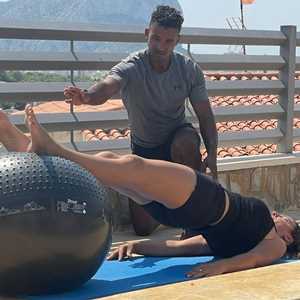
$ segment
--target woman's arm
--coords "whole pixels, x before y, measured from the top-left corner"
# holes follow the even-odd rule
[[[258,245],[248,252],[229,258],[219,260],[211,263],[199,265],[193,268],[187,275],[189,277],[203,277],[238,271],[254,268],[271,264],[271,263],[280,258],[285,254],[286,250],[286,245],[284,241],[278,236],[273,228],[268,235]]]
[[[111,254],[106,258],[109,260],[116,259],[120,260],[131,257],[133,253],[148,256],[192,256],[207,255],[211,255],[212,253],[205,239],[200,235],[184,240],[173,240],[151,241],[152,240],[133,242],[122,245],[117,249],[111,252]]]

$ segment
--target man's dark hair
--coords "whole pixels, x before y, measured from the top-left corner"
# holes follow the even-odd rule
[[[156,23],[160,26],[162,26],[166,28],[174,28],[178,30],[178,32],[180,32],[184,19],[181,12],[178,10],[172,7],[163,5],[158,5],[160,6],[157,6],[155,11],[153,12],[151,16],[150,25],[154,23]]]

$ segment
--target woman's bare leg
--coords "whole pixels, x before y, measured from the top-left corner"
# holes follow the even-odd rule
[[[141,198],[141,196],[133,191],[128,189],[116,187],[117,186],[111,186],[111,188],[124,195],[134,200],[134,202],[139,203],[137,204],[143,205],[152,201],[153,200]],[[95,154],[96,158],[97,157],[113,159],[119,159],[121,156],[115,153],[108,151],[105,151]]]
[[[7,116],[4,112],[0,110],[0,141],[8,151],[22,152],[26,151],[27,148],[30,142],[30,139],[22,132],[15,126],[10,122]]]
[[[32,108],[28,106],[26,109],[27,123],[32,138],[31,151],[43,154],[55,155],[63,157],[77,163],[91,172],[100,181],[109,186],[132,191],[137,194],[143,199],[154,199],[159,202],[170,208],[176,208],[184,204],[194,190],[196,183],[196,174],[191,168],[181,165],[163,161],[151,160],[147,160],[134,155],[127,155],[116,158],[109,158],[80,153],[65,148],[56,143],[39,124],[36,119]]]

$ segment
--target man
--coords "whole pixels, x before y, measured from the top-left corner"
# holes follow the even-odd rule
[[[113,67],[106,78],[85,91],[75,87],[67,87],[64,92],[66,98],[75,105],[88,104],[99,105],[104,103],[115,94],[120,92],[128,114],[131,132],[131,143],[132,153],[145,158],[165,160],[180,163],[205,172],[209,167],[213,177],[217,178],[216,156],[217,152],[217,132],[214,118],[206,90],[204,76],[198,65],[188,58],[173,51],[179,41],[181,27],[184,20],[180,12],[170,6],[158,6],[152,14],[149,27],[145,31],[148,47],[144,50],[131,55],[117,65]],[[149,235],[159,224],[140,207],[129,199],[129,204],[133,226],[138,235]],[[188,98],[198,118],[200,131],[207,151],[207,157],[202,161],[200,153],[200,138],[196,130],[185,119],[185,98]]]

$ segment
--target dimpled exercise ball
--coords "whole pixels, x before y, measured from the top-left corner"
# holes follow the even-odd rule
[[[101,265],[110,247],[111,241],[111,218],[106,189],[101,186],[93,175],[75,163],[62,158],[51,156],[39,156],[33,153],[12,153],[0,156],[0,294],[18,294],[31,295],[62,292],[80,286],[92,277]]]

